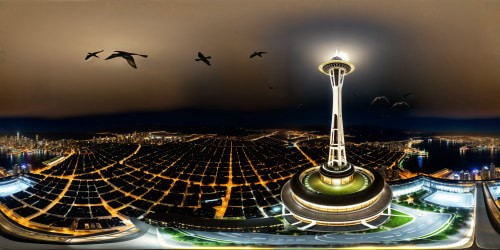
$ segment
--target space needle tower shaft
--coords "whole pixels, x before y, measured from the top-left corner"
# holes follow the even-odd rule
[[[354,65],[337,56],[336,55],[333,59],[324,63],[319,66],[319,70],[329,76],[333,93],[332,116],[330,135],[328,165],[338,167],[343,167],[347,165],[347,161],[345,149],[344,131],[343,127],[342,110],[342,89],[345,75],[351,73],[354,69]]]

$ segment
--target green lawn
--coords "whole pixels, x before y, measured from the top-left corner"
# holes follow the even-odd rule
[[[210,240],[193,236],[188,235],[178,230],[171,228],[162,228],[159,230],[166,234],[169,234],[175,241],[182,242],[187,242],[192,244],[196,246],[210,247],[231,246],[235,243],[219,240]]]
[[[397,210],[392,209],[391,212],[392,215],[398,215],[396,216],[391,216],[389,220],[381,226],[383,226],[389,228],[395,228],[403,225],[408,223],[413,220],[413,217],[405,213],[401,212]]]
[[[442,212],[440,206],[433,204],[425,202],[422,198],[424,196],[429,192],[425,190],[421,190],[416,192],[398,197],[396,201],[396,204],[412,208],[426,211],[441,212]],[[412,202],[410,203],[408,202],[408,198],[411,198]]]
[[[319,192],[331,195],[343,195],[358,192],[366,188],[370,183],[368,178],[364,175],[358,172],[355,172],[352,182],[346,185],[338,186],[333,186],[326,184],[321,181],[319,172],[315,171],[307,174],[304,178],[304,183],[308,188],[313,190]]]
[[[392,215],[396,215],[409,216],[408,214],[401,212],[398,210],[392,209],[391,212]]]
[[[397,210],[392,209],[391,212],[392,215],[400,215],[398,216],[391,216],[385,223],[378,227],[374,229],[371,229],[363,231],[355,232],[350,232],[353,233],[372,233],[386,231],[406,224],[413,220],[413,219],[414,218],[407,214]],[[387,214],[387,210],[383,212]]]

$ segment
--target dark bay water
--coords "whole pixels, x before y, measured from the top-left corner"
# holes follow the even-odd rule
[[[44,161],[54,158],[56,154],[48,152],[49,151],[36,150],[32,153],[9,154],[6,149],[0,149],[0,167],[4,167],[5,169],[10,170],[16,164],[22,165],[23,164],[31,164],[34,169],[42,167]]]
[[[500,164],[500,150],[493,150],[489,149],[481,150],[469,150],[461,153],[459,148],[467,144],[461,143],[454,143],[450,141],[441,140],[433,138],[432,141],[425,139],[422,143],[416,144],[413,147],[421,149],[425,149],[429,153],[428,157],[412,156],[407,159],[403,166],[408,169],[415,172],[431,173],[444,168],[455,170],[467,170],[472,171],[476,169],[479,170],[484,166],[488,166],[493,162],[497,168]]]

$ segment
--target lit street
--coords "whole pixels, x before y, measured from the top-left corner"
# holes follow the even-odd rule
[[[488,217],[487,212],[485,205],[484,198],[484,192],[481,183],[477,183],[476,186],[477,193],[476,202],[476,228],[475,226],[476,243],[479,247],[487,249],[500,249],[500,239],[499,235],[492,226]]]

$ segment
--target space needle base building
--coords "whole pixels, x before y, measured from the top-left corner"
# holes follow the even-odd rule
[[[380,174],[372,169],[354,166],[347,161],[345,146],[342,113],[342,88],[345,76],[354,71],[355,66],[337,55],[330,60],[319,65],[319,71],[329,76],[330,81],[333,92],[333,103],[328,162],[319,165],[296,173],[283,187],[281,194],[284,206],[283,211],[284,216],[289,223],[302,230],[323,231],[359,231],[372,229],[384,223],[390,213],[390,205],[392,198],[392,191]]]

